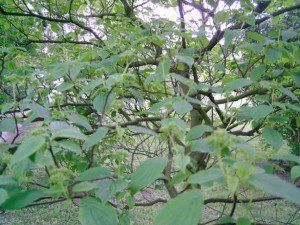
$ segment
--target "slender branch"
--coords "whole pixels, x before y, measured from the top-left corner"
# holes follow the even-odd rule
[[[4,53],[3,54],[0,59],[1,63],[0,72],[0,76],[1,76],[4,69],[5,59],[4,59],[7,54],[6,52]]]
[[[133,16],[133,9],[128,3],[126,0],[121,0],[119,1],[123,4],[126,16],[129,18]]]
[[[37,18],[48,21],[62,23],[71,23],[77,26],[82,29],[87,31],[93,34],[98,40],[102,41],[101,39],[95,31],[89,27],[84,26],[83,24],[70,18],[68,19],[62,19],[58,18],[48,17],[42,15],[29,12],[29,13],[11,12],[5,11],[3,7],[1,5],[0,8],[0,14],[7,15],[7,16],[26,17],[32,17]]]
[[[246,23],[240,22],[238,23],[233,25],[222,31],[220,30],[218,30],[212,38],[209,44],[204,48],[200,50],[200,54],[202,55],[206,52],[212,50],[219,42],[223,37],[226,30],[245,29],[249,27],[251,27],[251,25]],[[273,17],[275,17],[285,13],[291,11],[295,10],[300,9],[300,4],[296,4],[296,5],[289,7],[281,9],[272,13],[271,14],[261,18],[255,20],[255,25],[257,25]]]
[[[52,159],[54,163],[57,168],[61,168],[60,167],[58,163],[52,148],[50,145],[49,149]]]
[[[150,206],[154,205],[158,203],[164,203],[168,202],[168,200],[160,198],[154,200],[153,201],[147,202],[138,202],[134,205],[137,206]]]
[[[135,125],[142,122],[148,122],[159,121],[163,119],[160,117],[140,117],[142,118],[138,118],[124,123],[118,124],[119,126],[124,127],[131,125]],[[109,128],[113,129],[117,126],[116,125],[113,125],[109,126]]]
[[[26,208],[37,206],[45,205],[49,205],[65,201],[68,199],[64,197],[65,198],[61,198],[56,200],[51,201],[37,202],[27,205]]]
[[[235,193],[234,195],[232,208],[230,213],[230,217],[232,217],[233,216],[236,209],[237,203],[237,196]]]
[[[194,2],[196,1],[190,2],[186,0],[180,0],[185,4],[193,7],[201,12],[204,12],[211,16],[213,16],[213,12],[210,10],[206,8],[201,4],[200,3],[198,4]]]
[[[281,197],[273,196],[270,196],[266,197],[261,197],[250,199],[236,199],[236,200],[232,198],[211,198],[204,200],[204,204],[217,203],[251,203],[262,202],[267,201],[278,200],[282,200],[282,198]]]
[[[53,44],[51,43],[56,44],[73,44],[88,45],[92,45],[98,47],[100,47],[100,45],[98,45],[98,44],[86,41],[82,41],[68,40],[67,39],[61,40],[49,40],[39,39],[41,40],[37,39],[36,40],[34,39],[28,39],[24,42],[19,44],[26,45],[28,45],[34,43],[48,43]]]

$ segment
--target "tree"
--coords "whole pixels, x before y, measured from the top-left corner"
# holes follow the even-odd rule
[[[284,199],[300,205],[300,192],[292,182],[286,182],[257,166],[259,162],[257,155],[264,155],[264,160],[281,159],[300,164],[300,158],[292,154],[280,154],[284,139],[277,129],[280,125],[299,135],[300,110],[299,99],[300,60],[299,41],[299,12],[300,4],[293,1],[221,0],[190,1],[186,0],[168,1],[149,1],[119,0],[21,1],[6,0],[0,2],[0,20],[1,128],[3,141],[1,148],[0,204],[3,210],[7,210],[71,200],[80,207],[79,219],[83,225],[97,224],[101,225],[130,224],[130,210],[136,206],[149,206],[159,203],[165,203],[162,210],[155,220],[155,225],[194,225],[208,222],[201,218],[203,205],[221,203],[232,205],[228,218],[214,218],[225,224],[249,224],[251,218],[235,218],[236,204]],[[155,191],[167,191],[168,197],[142,201],[137,198],[143,190],[150,187]],[[204,188],[218,182],[230,197],[226,198],[217,194],[212,198],[207,198]],[[258,189],[271,195],[266,197],[243,198],[241,190]],[[249,141],[258,136],[266,146],[257,152]],[[155,14],[156,9],[179,11],[168,19]],[[293,182],[299,175],[299,165],[292,168]],[[7,132],[12,135],[8,138],[4,137]],[[24,128],[29,130],[24,136]]]

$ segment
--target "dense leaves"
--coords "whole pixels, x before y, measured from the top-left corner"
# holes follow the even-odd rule
[[[67,201],[79,207],[79,219],[82,224],[130,225],[135,206],[151,206],[161,202],[162,209],[155,220],[156,225],[225,223],[248,224],[261,218],[251,218],[252,213],[245,213],[236,205],[243,201],[244,210],[249,210],[253,202],[284,199],[299,205],[299,156],[300,98],[299,1],[213,0],[194,1],[190,0],[153,1],[113,0],[66,1],[62,0],[28,0],[18,1],[0,1],[0,181],[0,209],[12,210],[40,204],[50,204]],[[224,208],[222,213],[208,222],[206,216],[201,217],[203,204],[209,204],[209,208]],[[263,209],[259,214],[267,224],[277,223],[265,215],[269,210]],[[282,223],[297,223],[293,217]],[[262,197],[263,192],[273,196]]]

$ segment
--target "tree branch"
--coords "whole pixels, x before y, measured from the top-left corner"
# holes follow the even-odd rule
[[[251,25],[243,22],[240,22],[236,24],[231,26],[224,30],[223,31],[219,30],[216,33],[212,38],[209,44],[204,48],[200,50],[200,55],[202,55],[206,52],[212,50],[219,42],[223,37],[226,30],[245,29],[249,27],[251,27]],[[257,25],[273,17],[275,17],[285,13],[291,11],[295,10],[300,9],[300,4],[298,4],[293,6],[281,9],[272,13],[269,15],[262,18],[258,19],[255,20],[255,25]]]
[[[32,17],[37,18],[48,21],[62,23],[71,23],[77,26],[82,29],[87,31],[93,34],[95,37],[96,38],[102,42],[103,42],[96,32],[92,29],[89,27],[87,27],[82,24],[81,23],[70,18],[68,19],[64,19],[49,17],[43,16],[39,14],[29,12],[29,13],[11,12],[5,11],[3,7],[1,5],[0,7],[0,13],[4,15],[10,16],[23,17]]]
[[[179,10],[180,22],[180,28],[182,33],[184,34],[186,30],[185,26],[184,11],[183,7],[182,0],[177,0],[178,10]],[[182,48],[185,49],[186,49],[187,45],[186,42],[186,38],[185,40],[184,36],[181,37],[182,41]]]

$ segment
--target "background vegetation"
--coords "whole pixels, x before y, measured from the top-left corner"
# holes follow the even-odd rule
[[[0,129],[1,133],[0,154],[0,224],[63,224],[108,225],[148,224],[161,225],[236,224],[299,224],[300,193],[299,189],[300,163],[300,117],[299,90],[300,80],[299,15],[300,3],[296,0],[204,0],[200,1],[182,0],[161,1],[157,0],[72,0],[68,1],[50,0],[0,0]]]

